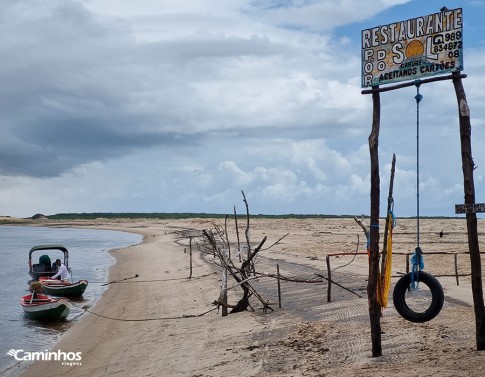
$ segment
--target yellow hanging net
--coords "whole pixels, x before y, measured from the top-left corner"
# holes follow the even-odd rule
[[[389,212],[386,225],[388,230],[387,237],[386,258],[385,263],[383,267],[383,271],[379,271],[377,290],[377,297],[381,308],[386,308],[388,303],[388,297],[390,289],[391,282],[392,266],[392,232],[394,225],[394,220],[392,212]]]

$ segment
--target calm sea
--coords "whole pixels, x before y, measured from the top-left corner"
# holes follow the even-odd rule
[[[22,349],[26,351],[44,351],[51,348],[63,332],[68,329],[71,324],[81,319],[83,310],[74,306],[66,322],[50,323],[43,323],[25,318],[19,302],[21,296],[28,294],[28,282],[30,278],[28,271],[28,254],[31,247],[41,244],[63,244],[69,251],[69,265],[72,270],[72,278],[74,282],[83,279],[89,280],[89,284],[81,299],[76,299],[76,304],[82,307],[91,307],[108,287],[101,284],[108,280],[108,268],[116,261],[108,254],[108,250],[141,243],[142,235],[113,231],[78,229],[67,229],[15,226],[0,226],[0,304],[2,316],[0,323],[0,375],[15,376],[18,363],[13,357],[5,354],[11,349]],[[34,253],[34,261],[41,255]]]

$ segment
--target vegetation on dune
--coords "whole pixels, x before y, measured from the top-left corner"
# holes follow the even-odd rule
[[[229,214],[201,213],[124,213],[106,213],[96,212],[94,213],[63,213],[46,216],[48,219],[57,220],[89,219],[106,218],[106,219],[115,218],[138,219],[173,219],[196,218],[224,218]],[[310,214],[294,214],[274,215],[256,214],[258,215],[250,215],[255,218],[279,218],[283,219],[288,218],[353,218],[355,215],[332,215]]]

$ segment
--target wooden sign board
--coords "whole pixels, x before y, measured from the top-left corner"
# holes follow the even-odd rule
[[[459,204],[455,205],[455,212],[456,214],[460,214],[464,213],[466,214],[470,213],[485,212],[485,203],[478,203],[476,204]]]
[[[462,37],[463,17],[461,8],[449,10],[444,7],[441,12],[399,22],[382,25],[362,31],[362,88],[402,81],[414,80],[424,77],[454,72],[463,70],[463,52]]]

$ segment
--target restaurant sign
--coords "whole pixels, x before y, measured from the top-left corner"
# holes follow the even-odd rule
[[[424,77],[448,73],[463,70],[463,58],[462,31],[463,21],[461,8],[450,10],[443,8],[441,12],[394,23],[379,26],[362,31],[362,88],[395,82],[418,79]]]

